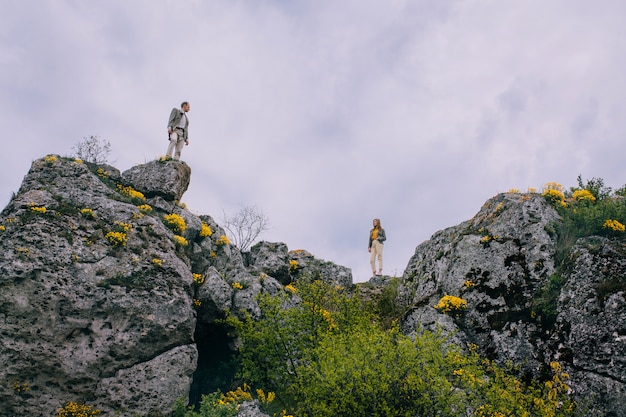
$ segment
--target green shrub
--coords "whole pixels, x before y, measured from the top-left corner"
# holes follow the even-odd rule
[[[526,384],[514,377],[516,370],[504,370],[480,357],[472,347],[467,354],[440,334],[418,330],[413,338],[403,335],[396,325],[386,326],[359,299],[344,290],[318,281],[304,280],[296,283],[297,292],[285,292],[277,296],[260,296],[262,315],[259,319],[230,317],[227,321],[235,327],[242,343],[240,351],[240,378],[254,386],[274,390],[282,409],[294,415],[322,417],[343,415],[394,416],[436,415],[441,417],[465,416],[468,410],[477,410],[481,416],[511,415],[546,416],[565,416],[573,414],[573,405],[569,400],[565,383],[567,376],[558,368],[549,384],[537,383]]]

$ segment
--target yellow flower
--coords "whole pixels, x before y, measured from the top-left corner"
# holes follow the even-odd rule
[[[112,246],[126,246],[126,245],[128,238],[125,232],[108,232],[105,236],[109,241]]]
[[[30,388],[27,382],[22,383],[18,382],[15,382],[13,386],[13,390],[18,394],[21,394],[29,391],[31,389]]]
[[[242,284],[238,282],[235,282],[231,284],[233,289],[239,290],[243,289],[243,285]]]
[[[554,182],[549,182],[544,185],[544,189],[541,195],[553,204],[557,206],[566,207],[567,205],[565,202],[564,189],[562,185],[558,183]]]
[[[199,234],[200,237],[210,237],[213,233],[209,225],[208,225],[204,222],[202,222],[202,225],[201,230]]]
[[[103,411],[92,408],[94,407],[85,405],[87,404],[82,404],[73,402],[69,402],[62,408],[57,411],[56,417],[93,417],[99,415]]]
[[[150,205],[146,204],[142,204],[142,205],[137,206],[141,213],[147,214],[148,213],[152,211],[153,209]]]
[[[89,219],[94,219],[95,217],[95,215],[92,209],[88,208],[84,208],[80,210],[80,213],[85,217]]]
[[[194,307],[198,308],[201,307],[202,303],[200,300],[194,298],[193,301]]]
[[[31,205],[31,211],[34,212],[44,214],[47,212],[47,208],[43,206],[41,206]]]
[[[455,296],[446,295],[440,299],[438,303],[434,308],[438,310],[443,313],[459,313],[467,308],[467,301]]]
[[[470,288],[475,286],[476,284],[471,280],[466,280],[463,285],[466,288]]]
[[[82,161],[84,160],[77,158],[73,161],[78,164],[82,164],[84,162]]]
[[[296,260],[290,260],[289,263],[289,272],[291,273],[295,273],[299,268],[299,262]]]
[[[183,237],[178,235],[174,235],[173,239],[178,246],[188,246],[188,241]]]
[[[119,226],[124,232],[127,232],[132,229],[132,224],[127,223],[119,221],[115,221],[115,225]]]
[[[53,155],[49,155],[44,158],[46,163],[51,164],[52,164],[57,161],[57,157]]]
[[[127,196],[131,198],[135,198],[140,200],[144,200],[146,199],[144,195],[140,192],[136,190],[129,186],[124,186],[120,184],[117,184],[118,191],[122,194]]]
[[[152,261],[152,263],[156,266],[161,267],[163,265],[163,261],[161,259],[157,258],[153,258]]]
[[[198,285],[200,285],[204,283],[205,279],[203,275],[201,274],[194,273],[192,274],[194,283],[195,283]]]
[[[596,199],[591,192],[585,189],[581,190],[576,190],[572,195],[573,199],[577,201],[587,201],[592,202],[596,200]]]
[[[101,168],[98,168],[97,171],[97,175],[100,177],[105,179],[109,177],[110,174],[108,172]]]
[[[180,234],[184,233],[187,227],[184,219],[180,215],[174,214],[169,214],[164,216],[164,220],[166,225],[176,233]]]
[[[297,292],[296,288],[291,284],[289,284],[284,287],[285,289],[286,290],[294,294]]]
[[[2,232],[6,230],[6,227],[4,225],[0,225],[0,232]]]
[[[223,235],[222,235],[216,240],[216,244],[221,246],[224,245],[229,245],[230,243],[230,241],[227,236]]]
[[[617,232],[625,232],[626,228],[623,224],[616,220],[611,219],[607,219],[603,224],[603,228],[611,230]]]

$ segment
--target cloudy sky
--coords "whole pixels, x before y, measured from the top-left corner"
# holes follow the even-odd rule
[[[72,148],[85,136],[96,135],[111,142],[110,163],[122,171],[166,154],[166,123],[171,108],[190,101],[190,143],[181,156],[192,168],[191,185],[182,200],[193,213],[220,217],[255,204],[271,221],[264,240],[285,242],[290,249],[306,249],[318,257],[352,268],[356,283],[370,278],[367,236],[373,217],[380,217],[389,239],[385,245],[385,273],[401,275],[417,245],[439,230],[471,218],[488,198],[510,189],[540,188],[549,181],[575,187],[577,176],[603,178],[606,185],[617,189],[626,183],[626,3],[622,0],[185,0],[3,0],[0,21],[0,120],[4,133],[4,149],[0,156],[0,206],[5,207],[34,160],[49,154],[72,156]]]

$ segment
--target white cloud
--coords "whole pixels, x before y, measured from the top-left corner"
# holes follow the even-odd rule
[[[470,218],[488,197],[511,188],[540,187],[550,180],[573,186],[577,175],[604,178],[606,183],[617,188],[625,183],[624,150],[626,86],[621,70],[626,62],[623,45],[626,5],[619,1],[502,2],[498,1],[306,1],[132,1],[82,2],[62,1],[39,2],[37,9],[22,1],[6,5],[0,24],[0,122],[12,131],[0,160],[1,197],[6,203],[33,160],[49,153],[67,154],[82,137],[94,134],[112,141],[115,164],[121,171],[165,153],[165,125],[170,109],[184,100],[191,101],[191,145],[182,152],[193,171],[190,188],[183,200],[196,212],[220,218],[222,210],[235,211],[242,205],[256,204],[268,214],[273,227],[265,237],[353,268],[356,281],[368,279],[369,269],[365,240],[373,217],[380,217],[389,237],[385,250],[386,271],[401,274],[416,245],[438,230]]]

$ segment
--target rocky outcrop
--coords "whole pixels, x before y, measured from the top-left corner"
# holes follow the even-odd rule
[[[146,164],[133,167],[123,173],[121,179],[124,184],[132,186],[149,198],[159,196],[163,197],[166,201],[179,201],[189,185],[191,174],[191,169],[185,162],[168,160],[156,160]],[[163,169],[164,164],[168,164],[168,169]]]
[[[520,366],[523,374],[538,377],[544,376],[551,361],[559,361],[570,375],[574,394],[583,403],[592,405],[588,415],[626,415],[625,395],[626,379],[626,299],[622,289],[626,268],[626,249],[622,242],[598,238],[579,241],[570,252],[567,268],[556,269],[557,238],[554,225],[559,216],[543,197],[533,194],[505,193],[490,199],[471,220],[439,232],[417,247],[403,275],[397,299],[407,310],[402,322],[403,330],[409,334],[419,327],[446,329],[462,347],[469,343],[477,344],[482,354],[502,362],[509,361]],[[457,314],[447,314],[435,307],[445,295],[456,297],[467,302],[467,308]],[[559,291],[556,296],[548,297],[548,288]]]
[[[564,278],[565,282],[558,298],[556,326],[552,334],[552,351],[556,359],[566,364],[572,377],[572,384],[575,388],[579,398],[591,399],[594,403],[602,405],[599,409],[607,413],[598,415],[626,415],[626,295],[623,290],[626,279],[626,245],[605,238],[594,237],[579,240],[570,253]]]
[[[0,216],[0,364],[0,417],[53,415],[69,401],[92,405],[107,415],[159,416],[168,413],[177,398],[190,396],[190,390],[198,395],[215,381],[215,358],[227,360],[233,346],[228,332],[217,322],[228,312],[259,314],[256,295],[262,292],[275,293],[283,290],[284,276],[276,271],[289,270],[289,259],[268,269],[254,264],[246,266],[238,249],[229,243],[222,228],[209,216],[195,216],[178,203],[189,184],[190,167],[179,161],[153,161],[121,173],[113,167],[88,165],[72,159],[50,156],[34,161],[20,189]]]

